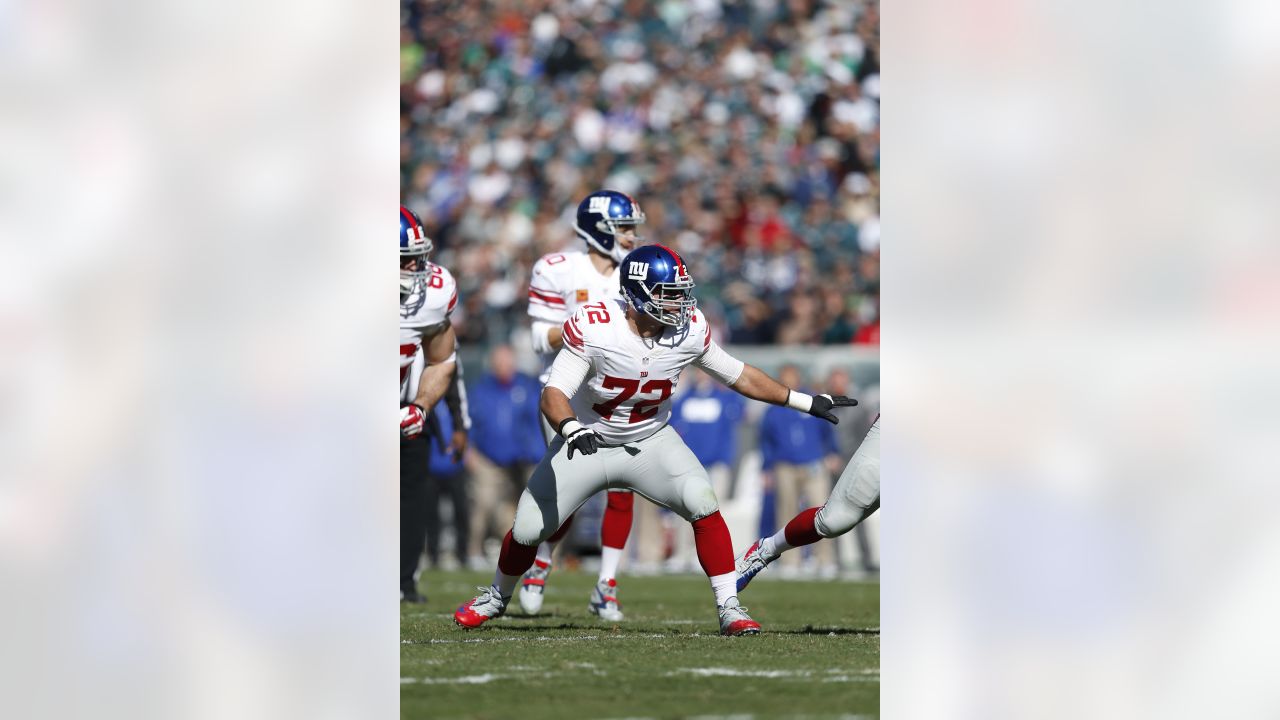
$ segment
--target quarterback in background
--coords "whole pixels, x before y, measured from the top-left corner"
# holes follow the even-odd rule
[[[449,318],[458,301],[456,284],[448,270],[427,260],[433,246],[416,214],[401,205],[400,210],[400,409],[401,535],[400,586],[402,600],[420,602],[414,577],[425,540],[425,494],[430,458],[429,439],[424,431],[433,408],[446,392],[455,374],[456,340]],[[424,368],[416,378],[411,371],[418,357]]]
[[[848,532],[880,508],[879,444],[880,418],[878,414],[876,419],[845,468],[824,505],[802,511],[773,536],[757,540],[735,563],[739,577],[737,586],[739,591],[743,590],[754,577],[787,550],[815,543],[823,538],[835,538]]]
[[[756,634],[761,628],[738,602],[731,538],[706,471],[668,422],[671,414],[671,395],[683,369],[693,363],[746,397],[793,408],[836,423],[832,407],[856,405],[855,399],[825,395],[811,396],[788,389],[758,369],[730,356],[712,340],[706,318],[696,308],[693,280],[679,255],[664,246],[650,245],[635,249],[621,261],[623,298],[583,305],[562,327],[564,345],[555,360],[541,398],[542,413],[557,432],[520,499],[513,526],[504,539],[493,584],[455,612],[455,623],[471,629],[503,614],[522,575],[534,563],[537,547],[593,494],[605,489],[628,488],[668,508],[692,524],[699,561],[710,581],[719,614],[720,632],[726,635]],[[581,390],[591,411],[576,417],[570,401]]]
[[[562,326],[583,305],[619,298],[618,262],[642,240],[635,232],[646,218],[634,198],[618,191],[602,190],[591,193],[578,206],[574,227],[576,233],[586,244],[586,250],[545,255],[534,265],[530,282],[528,313],[532,320],[531,331],[534,349],[544,358],[544,371],[539,379],[543,385],[547,382],[555,355],[564,345]],[[623,620],[617,597],[616,575],[632,526],[634,497],[631,490],[610,487],[601,528],[601,564],[597,583],[589,601],[589,611],[607,621]],[[558,530],[539,546],[536,559],[521,583],[520,606],[526,614],[537,614],[542,606],[546,581],[551,570],[553,550],[572,524],[571,515]],[[548,444],[555,436],[554,428],[543,422],[543,434]],[[587,408],[579,406],[575,408],[580,413]]]

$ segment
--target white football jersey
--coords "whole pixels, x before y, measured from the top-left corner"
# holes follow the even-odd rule
[[[416,396],[418,377],[410,371],[414,358],[422,349],[423,340],[441,331],[457,304],[458,299],[457,284],[449,271],[441,266],[428,262],[430,274],[425,282],[416,285],[414,291],[400,300],[400,369],[401,401],[407,401]]]
[[[631,329],[626,318],[626,303],[621,298],[584,305],[563,326],[566,350],[587,360],[591,368],[573,400],[582,398],[586,413],[579,413],[579,420],[594,430],[610,445],[645,439],[666,425],[671,415],[671,399],[683,369],[717,346],[712,339],[706,319],[700,310],[695,311],[690,322],[683,328],[665,328],[661,336],[643,339]]]
[[[600,273],[592,264],[588,253],[583,251],[571,251],[545,255],[534,265],[530,282],[528,315],[533,319],[556,324],[564,323],[583,305],[620,297],[620,278],[617,266],[609,276]],[[546,371],[554,359],[556,353],[546,353],[544,357],[544,372],[540,379],[544,384],[548,376]]]

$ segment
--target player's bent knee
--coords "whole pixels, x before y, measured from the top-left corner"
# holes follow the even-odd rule
[[[880,501],[878,496],[866,507],[861,507],[857,505],[825,505],[819,509],[814,518],[814,526],[817,533],[824,538],[835,538],[850,531],[873,513],[879,509]]]
[[[824,505],[816,514],[814,518],[814,528],[819,535],[825,538],[834,538],[850,531],[856,524],[858,518],[855,514],[832,508]]]
[[[671,508],[686,519],[691,522],[713,514],[719,510],[718,502],[714,491],[709,482],[704,480],[700,483],[690,483],[682,497],[684,504],[684,508]]]
[[[512,537],[517,543],[527,546],[535,546],[540,544],[554,533],[558,526],[545,524],[540,516],[522,517],[518,512],[512,530]]]

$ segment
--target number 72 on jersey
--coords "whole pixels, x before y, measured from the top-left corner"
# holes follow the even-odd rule
[[[669,379],[651,379],[646,381],[612,376],[605,376],[602,383],[604,389],[621,391],[617,396],[605,402],[593,404],[592,409],[604,419],[611,419],[618,406],[626,402],[638,393],[643,397],[657,393],[657,397],[635,402],[628,417],[628,423],[635,424],[655,417],[659,407],[672,393],[673,385]]]

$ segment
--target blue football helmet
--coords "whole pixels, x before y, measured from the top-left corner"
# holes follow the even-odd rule
[[[624,193],[610,190],[600,190],[592,193],[582,200],[578,207],[574,231],[591,247],[619,263],[628,252],[616,243],[615,238],[622,227],[635,227],[645,222],[645,216],[636,200]],[[637,235],[636,244],[642,239]]]
[[[400,293],[405,294],[411,293],[417,283],[424,282],[429,274],[427,256],[433,249],[433,244],[424,231],[421,219],[412,211],[401,205],[400,210]]]
[[[620,282],[622,294],[631,306],[664,324],[678,328],[683,327],[689,322],[698,303],[692,292],[695,285],[684,263],[678,254],[663,245],[647,245],[636,248],[624,257],[620,264]]]

